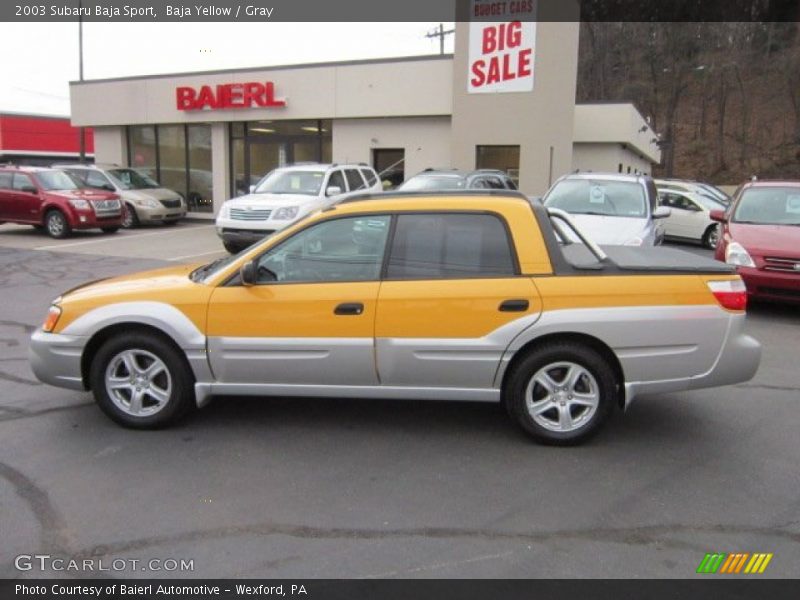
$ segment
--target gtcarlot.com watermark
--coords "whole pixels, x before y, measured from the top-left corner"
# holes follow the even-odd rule
[[[15,557],[14,564],[15,568],[20,571],[90,572],[123,572],[127,571],[164,572],[194,572],[194,559],[172,558],[154,558],[146,559],[124,558],[107,559],[99,558],[75,558],[54,556],[47,554],[22,554]]]

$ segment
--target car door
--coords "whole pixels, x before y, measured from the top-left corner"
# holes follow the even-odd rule
[[[690,213],[685,207],[683,203],[683,198],[681,194],[673,191],[665,192],[659,192],[662,206],[670,207],[670,216],[664,219],[664,224],[665,234],[668,236],[685,238],[688,237],[689,225],[688,218]]]
[[[29,175],[25,173],[13,173],[12,185],[14,197],[13,207],[16,215],[15,220],[22,222],[32,222],[36,223],[40,221],[41,200],[39,196],[38,189]]]
[[[246,286],[236,279],[214,290],[209,303],[207,326],[209,360],[217,380],[221,383],[291,385],[374,385],[378,383],[374,358],[374,324],[381,269],[391,217],[381,215],[365,217],[339,217],[312,224],[271,248],[256,259],[259,284]]]
[[[324,206],[329,206],[337,202],[346,196],[347,188],[343,172],[339,169],[330,172],[328,179],[324,186]],[[339,188],[339,192],[335,194],[330,193],[332,188]]]
[[[0,221],[7,220],[13,220],[16,212],[15,204],[16,202],[15,193],[12,188],[12,182],[13,174],[9,171],[0,171]]]
[[[705,209],[689,195],[684,195],[682,205],[687,210],[686,223],[686,237],[696,240],[702,240],[706,230],[712,223],[710,219],[708,211]]]
[[[384,279],[380,289],[375,328],[377,365],[381,383],[388,386],[490,389],[502,355],[513,338],[541,315],[541,300],[532,279],[519,274],[515,253],[505,224],[499,215],[483,213],[426,213],[398,214]]]

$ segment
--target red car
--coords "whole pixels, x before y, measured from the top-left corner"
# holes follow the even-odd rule
[[[105,191],[83,188],[77,180],[63,171],[52,169],[33,167],[0,166],[0,224],[7,222],[32,225],[37,228],[44,228],[51,237],[60,238],[68,236],[72,230],[98,228],[107,233],[114,233],[121,227],[122,211],[118,194]]]
[[[745,283],[750,297],[779,301],[800,302],[800,181],[754,181],[740,187],[727,210],[711,211],[710,218],[721,223],[721,236],[715,252],[716,259],[735,266]]]

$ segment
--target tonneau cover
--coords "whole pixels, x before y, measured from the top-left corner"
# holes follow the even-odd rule
[[[735,273],[735,268],[725,263],[693,254],[679,249],[664,247],[602,246],[603,251],[609,256],[603,263],[598,261],[585,245],[578,243],[572,243],[561,247],[565,258],[575,269],[604,271],[608,269],[630,272],[656,273],[660,272],[699,273]]]

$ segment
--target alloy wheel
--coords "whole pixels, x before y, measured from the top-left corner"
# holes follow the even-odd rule
[[[167,405],[172,394],[172,377],[165,363],[156,355],[148,351],[140,349],[127,349],[115,355],[109,363],[105,373],[105,385],[107,393],[115,405],[126,414],[137,417],[146,417],[158,413]]]
[[[600,390],[597,380],[585,367],[573,362],[564,361],[549,364],[538,370],[530,380],[526,390],[525,404],[530,417],[539,425],[547,430],[559,432],[570,432],[580,429],[590,420],[597,410],[600,402]]]

